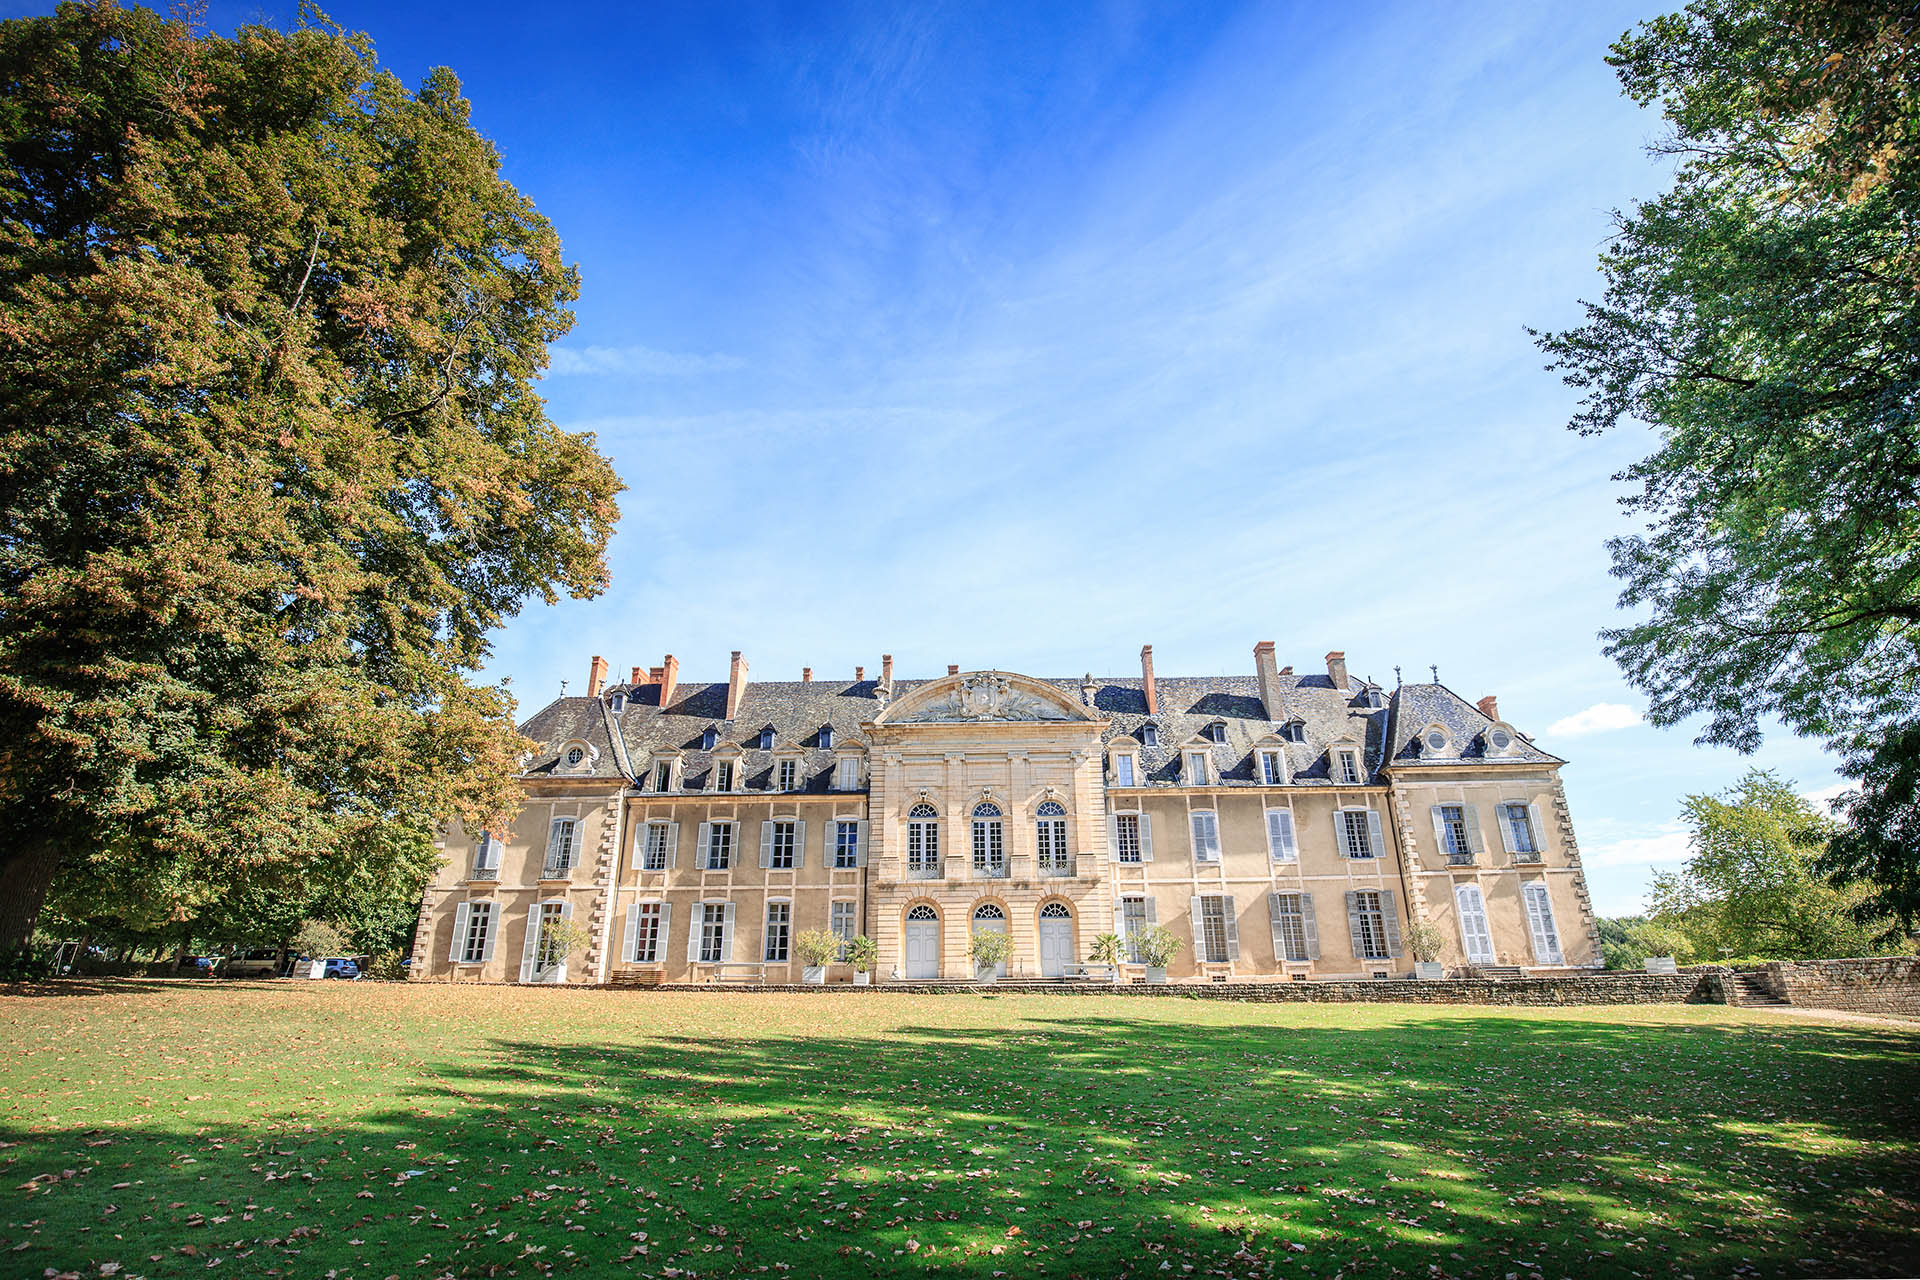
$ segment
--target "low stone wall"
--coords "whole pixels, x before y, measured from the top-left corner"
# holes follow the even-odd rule
[[[886,983],[870,985],[633,984],[630,989],[653,991],[839,993],[974,994],[1034,994],[1220,1000],[1256,1003],[1302,1003],[1325,1002],[1516,1006],[1548,1006],[1725,1003],[1722,972],[1664,975],[1621,973],[1512,979],[1380,980],[1198,984],[1018,983]]]
[[[1920,1017],[1920,957],[1891,957],[1772,963],[1741,968],[1762,978],[1772,993],[1794,1006],[1913,1017]]]

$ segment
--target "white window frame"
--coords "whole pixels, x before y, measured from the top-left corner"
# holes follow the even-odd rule
[[[701,870],[732,870],[734,860],[738,853],[737,822],[732,820],[716,820],[704,824],[706,830],[700,854]],[[716,847],[723,848],[727,861],[721,866],[714,866],[713,857]]]
[[[1491,965],[1497,962],[1494,943],[1487,914],[1484,894],[1479,885],[1472,883],[1465,883],[1455,886],[1455,902],[1462,944],[1462,952],[1469,964]],[[1469,924],[1476,919],[1477,929]]]
[[[843,756],[836,762],[835,779],[835,789],[842,791],[853,791],[858,789],[860,784],[860,762],[857,756]]]
[[[1258,775],[1261,785],[1273,786],[1286,784],[1287,778],[1284,752],[1277,748],[1263,748],[1258,751],[1257,761]]]
[[[793,927],[793,903],[791,899],[771,898],[766,902],[763,914],[762,958],[765,963],[789,963],[792,955]],[[780,955],[773,954],[776,924],[780,929]],[[777,922],[774,918],[776,907],[781,910],[784,918]]]
[[[800,778],[798,758],[786,757],[777,761],[775,767],[776,791],[789,792],[798,790]]]
[[[1222,849],[1217,811],[1210,809],[1194,809],[1189,811],[1189,826],[1195,862],[1219,863],[1222,858]]]
[[[1299,852],[1295,817],[1290,807],[1269,807],[1263,813],[1269,849],[1270,860],[1277,863],[1298,863]]]
[[[1364,785],[1364,773],[1362,769],[1360,753],[1358,748],[1348,747],[1335,747],[1332,772],[1336,784],[1346,786],[1357,786]]]
[[[1523,905],[1527,916],[1530,937],[1536,959],[1543,964],[1559,965],[1565,963],[1552,906],[1550,888],[1544,880],[1530,880],[1522,884]]]
[[[580,818],[570,816],[554,816],[550,822],[549,839],[541,874],[542,879],[568,879],[576,862]]]
[[[1137,757],[1131,752],[1122,752],[1113,754],[1114,787],[1129,788],[1137,786],[1138,772]]]
[[[628,907],[623,957],[628,963],[657,964],[663,961],[671,906],[662,899],[636,901]]]
[[[1136,964],[1145,963],[1137,950],[1140,935],[1156,922],[1155,900],[1151,894],[1127,894],[1116,900],[1115,915],[1116,930],[1126,945],[1128,962]],[[1127,906],[1130,902],[1140,904],[1138,929],[1129,926]]]
[[[839,870],[857,869],[865,865],[864,851],[866,828],[865,821],[857,818],[836,817],[827,820],[826,837],[828,844],[825,850],[827,867]],[[842,862],[842,854],[850,854],[850,860]]]
[[[1184,785],[1196,787],[1208,787],[1213,785],[1211,751],[1204,751],[1189,750],[1184,753],[1184,771],[1186,775],[1183,779]]]
[[[1312,918],[1311,895],[1303,890],[1275,891],[1270,896],[1270,913],[1277,964],[1308,963],[1317,957]]]
[[[712,789],[717,792],[727,793],[735,790],[738,775],[737,770],[737,762],[731,758],[724,758],[715,761],[713,770]]]
[[[678,824],[669,820],[649,819],[639,824],[636,833],[635,869],[642,872],[664,872],[674,865]],[[657,832],[659,865],[650,865],[656,851],[654,843]]]
[[[1140,865],[1146,860],[1143,835],[1147,815],[1134,811],[1115,813],[1112,817],[1111,840],[1111,859],[1118,863],[1129,865]]]
[[[501,837],[489,831],[482,831],[475,850],[470,879],[482,879],[497,880],[504,848]],[[493,873],[484,875],[480,873]]]
[[[451,951],[452,963],[459,965],[473,965],[484,964],[491,960],[498,931],[499,904],[493,899],[477,899],[461,903],[456,911],[455,934]]]
[[[1389,909],[1388,901],[1381,890],[1356,890],[1356,915],[1361,927],[1361,953],[1355,958],[1362,961],[1375,961],[1391,959],[1389,938],[1385,920]]]
[[[1191,898],[1192,916],[1191,924],[1196,959],[1205,964],[1226,964],[1238,958],[1237,915],[1233,895],[1201,894]]]
[[[974,876],[981,878],[1005,878],[1009,872],[1008,855],[1005,840],[1005,816],[982,816],[976,813],[971,817],[971,866]]]
[[[1159,746],[1157,725],[1149,723],[1141,726],[1141,733],[1140,742],[1143,747],[1153,748]]]
[[[928,871],[938,872],[941,864],[940,843],[940,819],[936,808],[934,817],[913,816],[911,808],[907,820],[906,865],[910,877],[917,871],[922,873],[918,878],[932,878],[924,874]]]
[[[1348,806],[1335,810],[1337,847],[1343,857],[1353,860],[1377,860],[1385,856],[1383,831],[1379,812],[1369,807]],[[1360,825],[1356,833],[1354,815],[1366,815],[1359,819]],[[1356,852],[1356,839],[1362,851]]]
[[[1516,861],[1539,861],[1544,854],[1540,833],[1536,828],[1534,807],[1531,803],[1518,801],[1502,801],[1499,806],[1499,816],[1504,844]],[[1515,810],[1520,824],[1517,828]]]
[[[840,939],[840,947],[836,957],[837,962],[843,963],[847,961],[848,945],[857,934],[857,904],[854,900],[842,899],[830,902],[829,931]]]

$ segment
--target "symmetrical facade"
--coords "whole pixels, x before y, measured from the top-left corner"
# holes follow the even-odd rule
[[[1148,646],[1139,679],[1039,679],[995,670],[895,681],[889,656],[877,680],[752,683],[737,652],[726,684],[681,685],[674,658],[613,685],[595,657],[587,696],[556,700],[522,727],[540,746],[523,770],[527,801],[510,833],[446,832],[446,863],[424,901],[411,972],[422,979],[554,981],[553,921],[584,923],[587,939],[563,972],[566,981],[800,981],[795,935],[817,929],[876,940],[875,982],[971,979],[970,936],[985,929],[1010,934],[1009,978],[1071,974],[1096,935],[1166,927],[1184,942],[1168,976],[1194,982],[1407,976],[1414,966],[1407,933],[1419,921],[1438,929],[1447,967],[1559,972],[1599,965],[1600,951],[1556,759],[1502,720],[1491,697],[1472,705],[1437,683],[1386,688],[1349,677],[1342,653],[1328,654],[1325,674],[1297,675],[1259,643],[1251,677],[1156,678]]]

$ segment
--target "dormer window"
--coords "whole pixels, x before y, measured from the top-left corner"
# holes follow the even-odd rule
[[[563,773],[584,773],[588,771],[599,754],[590,744],[578,739],[562,743],[558,750],[555,765],[555,771]]]
[[[1157,727],[1152,724],[1146,724],[1141,727],[1141,744],[1146,747],[1157,747],[1159,743]]]
[[[1361,697],[1361,705],[1367,708],[1378,709],[1384,705],[1384,699],[1382,691],[1378,686],[1370,685],[1363,690]]]
[[[625,692],[615,692],[610,698],[610,710],[616,716],[623,713],[626,705],[627,698]]]
[[[717,742],[717,731],[715,727],[709,726],[703,733],[701,740],[701,750],[710,752],[715,749]]]
[[[654,771],[654,791],[662,793],[673,791],[675,762],[669,759],[657,762]]]
[[[1191,786],[1206,786],[1211,784],[1210,754],[1203,751],[1191,751],[1186,754],[1186,783]]]
[[[1209,741],[1218,744],[1224,744],[1227,740],[1227,727],[1224,721],[1215,721],[1206,728],[1205,735]]]
[[[798,760],[789,758],[780,760],[776,767],[776,788],[781,791],[791,791],[797,789],[798,779]]]
[[[1279,749],[1263,749],[1258,754],[1256,768],[1256,777],[1262,785],[1283,785],[1286,781],[1284,754]]]
[[[772,750],[774,743],[774,730],[770,727],[765,727],[760,733],[758,741],[758,749],[765,751]]]
[[[1421,755],[1426,756],[1444,756],[1452,753],[1452,738],[1446,727],[1438,723],[1433,723],[1423,730],[1421,736]]]
[[[1484,737],[1487,755],[1507,755],[1516,749],[1518,738],[1511,726],[1498,721],[1486,731]]]
[[[732,791],[734,787],[734,776],[735,766],[733,760],[720,760],[715,767],[714,790],[724,792]]]
[[[831,750],[834,744],[834,731],[830,725],[821,727],[818,734],[818,746],[822,749]]]
[[[578,766],[584,761],[585,753],[583,749],[578,747],[568,748],[565,754],[566,763],[570,766]]]
[[[1113,776],[1113,785],[1120,787],[1132,787],[1137,785],[1137,769],[1135,756],[1130,753],[1120,753],[1112,756]]]
[[[1360,785],[1363,780],[1358,749],[1350,748],[1336,748],[1332,754],[1332,774],[1335,781],[1347,785]]]
[[[1306,739],[1306,725],[1303,719],[1292,719],[1282,726],[1281,735],[1284,740],[1297,743],[1304,743]]]
[[[854,791],[860,787],[861,761],[857,755],[843,755],[836,760],[834,788],[841,791]]]

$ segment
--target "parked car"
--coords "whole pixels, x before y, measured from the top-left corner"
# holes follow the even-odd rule
[[[212,973],[218,962],[218,957],[187,955],[181,957],[177,966],[180,970],[192,972],[197,976],[208,976]]]
[[[339,958],[329,958],[324,961],[324,978],[357,979],[361,976],[360,968],[354,959],[341,957]]]
[[[228,958],[223,971],[228,977],[275,977],[282,971],[282,953],[276,949],[256,949],[237,953]]]

